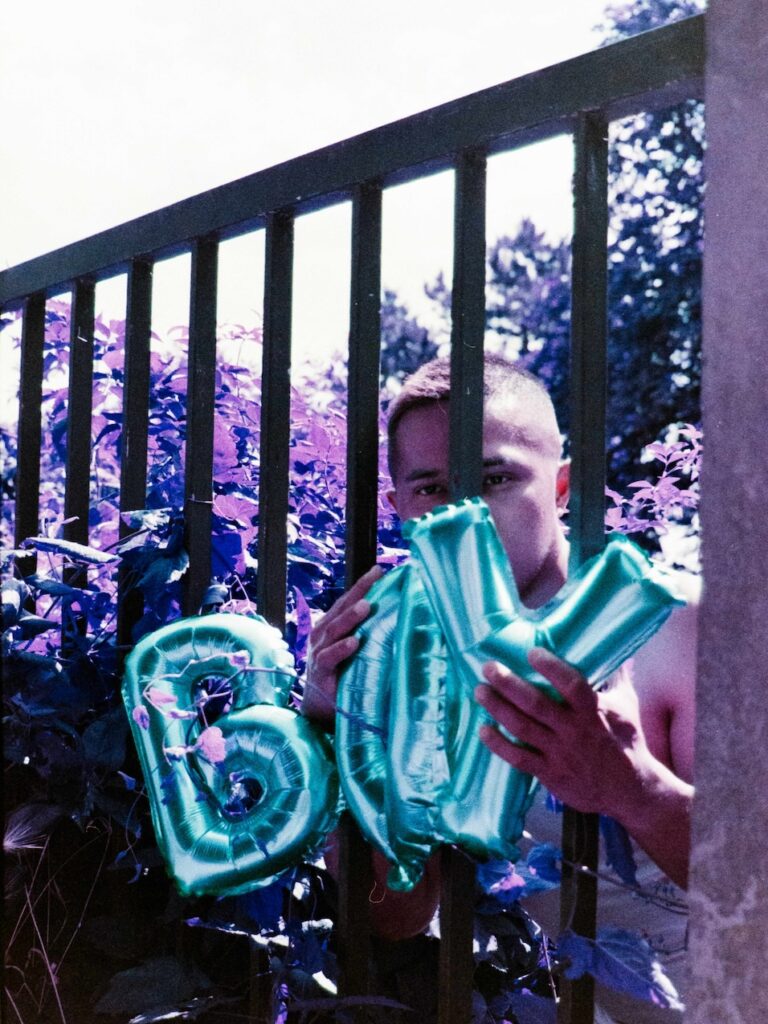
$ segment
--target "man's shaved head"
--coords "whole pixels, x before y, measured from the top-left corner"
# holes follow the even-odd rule
[[[543,453],[558,459],[561,453],[561,441],[553,405],[545,387],[537,377],[498,354],[486,354],[484,358],[484,379],[483,384],[484,404],[513,399],[509,406],[525,409],[526,415],[520,425],[526,443],[539,448]],[[423,365],[406,380],[401,391],[389,406],[388,429],[388,460],[391,477],[396,480],[398,457],[397,444],[397,427],[406,413],[413,409],[448,401],[450,397],[450,357],[439,357]]]

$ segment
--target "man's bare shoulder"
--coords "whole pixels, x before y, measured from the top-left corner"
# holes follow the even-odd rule
[[[701,594],[701,580],[689,573],[678,573],[674,579],[676,588],[687,604],[674,610],[665,624],[635,655],[632,665],[633,682],[639,698],[643,723],[654,753],[687,782],[691,780],[693,765],[693,735],[694,731],[698,608]]]
[[[695,682],[698,615],[701,593],[701,579],[692,573],[674,573],[673,582],[676,591],[686,601],[685,605],[675,608],[665,623],[658,631],[636,654],[634,660],[636,685],[662,685],[667,688],[676,678],[680,684],[687,683],[691,685]]]

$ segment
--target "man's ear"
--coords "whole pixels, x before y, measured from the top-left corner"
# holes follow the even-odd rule
[[[395,488],[392,488],[385,491],[385,496],[387,500],[396,513],[398,512],[397,503],[397,493]]]
[[[570,460],[564,460],[559,464],[556,481],[556,503],[558,508],[564,511],[567,507],[570,494]]]

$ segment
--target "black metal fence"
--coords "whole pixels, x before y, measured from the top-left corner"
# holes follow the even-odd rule
[[[296,215],[350,199],[353,205],[348,406],[346,568],[349,585],[375,561],[380,323],[382,189],[452,167],[456,182],[452,356],[451,457],[460,496],[479,492],[482,424],[482,357],[485,326],[485,176],[487,156],[565,132],[573,133],[575,151],[571,358],[572,543],[578,562],[601,550],[604,535],[607,222],[607,132],[609,120],[700,96],[704,67],[704,17],[698,16],[624,41],[391,124],[193,197],[0,273],[0,306],[23,310],[15,544],[38,533],[41,429],[40,418],[46,297],[72,289],[70,369],[65,504],[67,539],[88,542],[88,521],[95,282],[127,272],[127,317],[120,509],[143,508],[146,492],[152,270],[155,260],[192,252],[185,483],[185,515],[190,565],[185,578],[184,611],[196,611],[210,579],[217,262],[219,241],[266,226],[261,442],[261,464],[271,467],[260,482],[258,611],[280,628],[284,626],[288,497],[293,228]],[[443,870],[440,1018],[442,1024],[465,1024],[471,1017],[472,952],[471,869],[463,855],[446,849]],[[339,932],[344,992],[366,992],[369,942],[363,911],[368,897],[367,854],[358,835],[348,825],[343,836]],[[594,931],[596,890],[590,873],[565,871],[561,915],[584,935]],[[563,840],[564,860],[595,865],[596,822],[566,811]],[[574,1023],[593,1019],[590,982],[564,982],[558,1020]],[[122,604],[120,632],[125,643],[130,609]]]

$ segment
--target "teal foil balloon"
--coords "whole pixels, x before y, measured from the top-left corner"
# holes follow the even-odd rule
[[[236,615],[217,614],[177,621],[142,639],[126,661],[123,694],[146,783],[158,844],[181,893],[230,895],[266,885],[321,842],[334,823],[338,799],[338,781],[331,745],[319,729],[286,706],[295,674],[293,660],[280,634],[262,619]]]
[[[603,552],[583,565],[548,605],[531,612],[521,603],[511,570],[486,504],[478,497],[440,508],[405,525],[404,534],[410,540],[413,560],[419,564],[429,597],[464,688],[464,714],[456,726],[460,744],[448,796],[441,811],[443,836],[472,853],[515,859],[517,842],[537,783],[492,754],[478,739],[479,726],[492,719],[474,700],[473,693],[484,663],[496,659],[559,701],[558,692],[527,662],[527,653],[534,645],[547,648],[575,667],[596,687],[659,628],[679,601],[664,576],[637,546],[623,536],[611,538]]]
[[[407,685],[390,685],[384,808],[395,862],[389,873],[388,884],[392,889],[410,889],[422,874],[427,860],[442,836],[440,825],[441,805],[451,778],[449,763],[452,734],[445,726],[453,718],[446,704],[448,692],[455,689],[448,677],[453,668],[448,662],[446,644],[423,585],[418,567],[414,564],[410,568],[400,602],[391,680],[407,680]]]
[[[454,656],[464,668],[464,676],[474,689],[482,663],[494,658],[558,699],[555,689],[527,663],[527,652],[534,646],[546,647],[578,669],[595,687],[605,680],[661,626],[675,605],[684,603],[675,595],[669,576],[653,564],[640,548],[623,535],[611,538],[602,552],[584,564],[549,604],[532,612],[522,605],[511,570],[486,504],[478,497],[450,506],[444,506],[404,525],[404,534],[411,542],[413,558],[420,564],[432,605]]]
[[[668,582],[639,548],[623,536],[610,540],[604,552],[583,566],[549,605],[532,612],[521,604],[511,569],[484,501],[470,498],[455,505],[442,507],[403,526],[412,548],[410,563],[381,580],[370,593],[376,609],[360,630],[361,648],[340,679],[337,720],[339,764],[345,793],[364,833],[393,864],[388,881],[392,888],[408,890],[418,881],[431,850],[448,841],[479,857],[516,859],[518,842],[537,782],[491,753],[479,739],[479,726],[491,719],[472,696],[484,662],[497,659],[558,700],[555,689],[527,663],[527,652],[534,646],[545,646],[579,669],[596,687],[660,627],[678,600]],[[356,751],[354,798],[350,800],[349,742]]]
[[[367,596],[373,607],[372,614],[358,630],[359,646],[358,651],[341,676],[337,699],[336,730],[336,754],[341,784],[346,804],[366,838],[392,863],[397,859],[390,843],[390,830],[385,811],[385,797],[391,682],[394,673],[395,635],[406,582],[412,569],[406,564],[390,572],[373,586]]]

